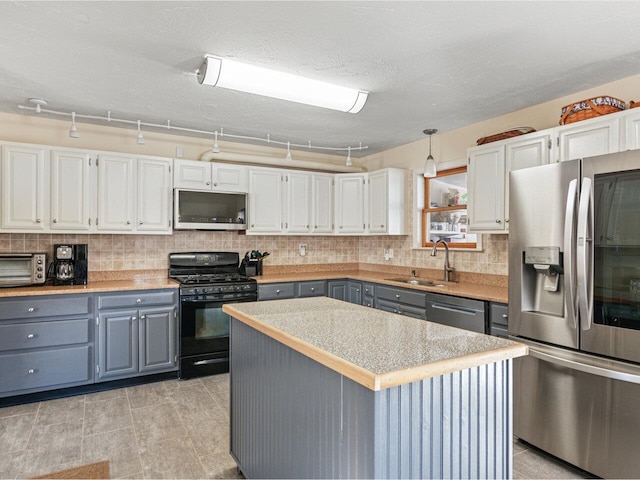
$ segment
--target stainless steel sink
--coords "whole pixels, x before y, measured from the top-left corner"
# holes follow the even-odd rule
[[[391,279],[386,279],[387,281],[391,281],[409,284],[414,285],[426,286],[435,287],[444,287],[446,284],[438,283],[428,280],[422,280],[415,278],[393,278]]]

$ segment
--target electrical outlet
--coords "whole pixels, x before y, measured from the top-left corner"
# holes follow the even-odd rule
[[[177,146],[176,147],[176,157],[178,158],[182,158],[183,156],[183,146],[179,145]]]
[[[299,244],[299,252],[300,256],[305,256],[306,254],[307,249],[307,245],[305,244]]]
[[[385,261],[388,261],[393,258],[393,249],[389,248],[384,248],[383,253]]]

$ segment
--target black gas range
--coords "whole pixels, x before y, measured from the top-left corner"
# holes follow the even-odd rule
[[[169,257],[169,277],[180,283],[180,355],[179,376],[183,379],[228,372],[229,368],[229,316],[222,311],[222,305],[226,303],[257,301],[257,284],[255,280],[239,273],[239,254],[234,252],[190,252],[188,253],[172,253]]]

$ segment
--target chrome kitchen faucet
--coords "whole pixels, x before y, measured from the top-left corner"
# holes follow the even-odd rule
[[[434,244],[433,249],[430,255],[435,257],[437,254],[437,245],[440,243],[444,244],[445,250],[444,277],[444,281],[449,282],[450,280],[450,273],[454,271],[454,268],[450,267],[449,258],[449,247],[447,242],[443,239],[438,239]]]

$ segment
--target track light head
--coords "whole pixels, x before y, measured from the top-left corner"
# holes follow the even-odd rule
[[[140,129],[141,123],[141,122],[139,119],[137,123],[138,125],[137,144],[140,145],[144,145],[145,143],[145,142],[144,138]]]
[[[69,133],[69,137],[72,138],[79,138],[79,133],[76,126],[75,121],[75,112],[72,112],[72,122],[71,127]]]

